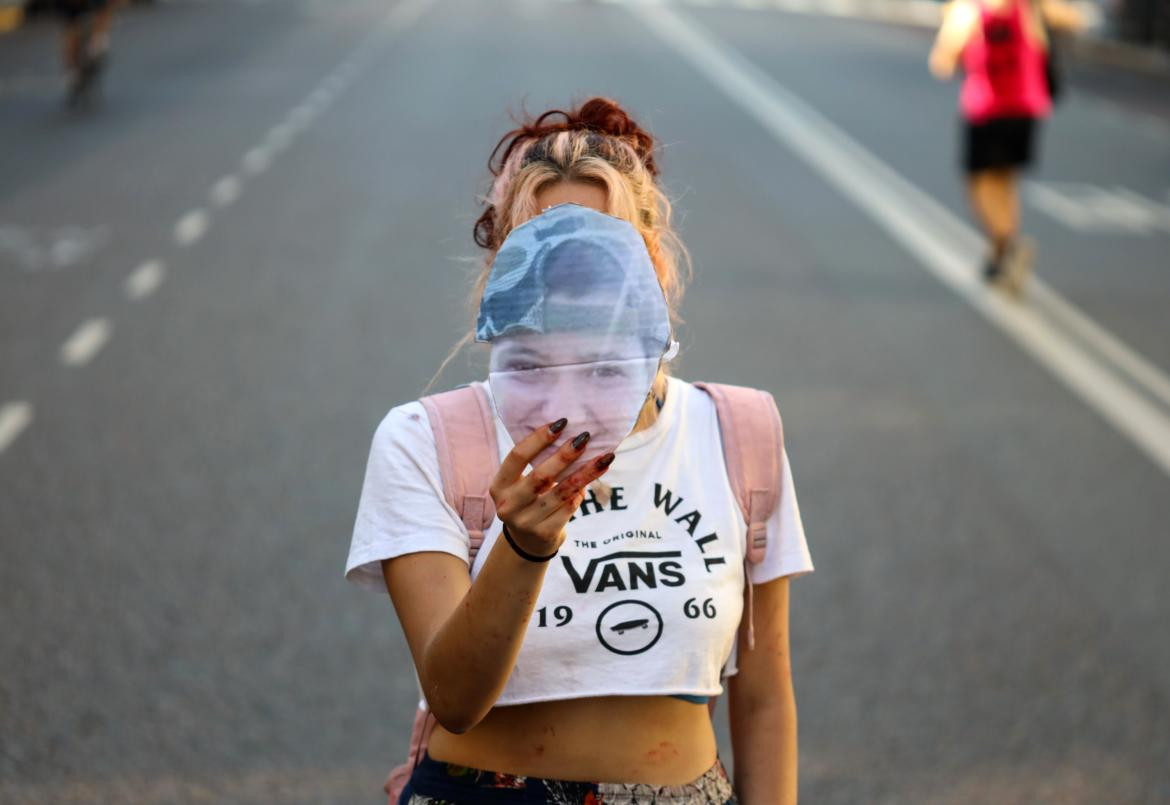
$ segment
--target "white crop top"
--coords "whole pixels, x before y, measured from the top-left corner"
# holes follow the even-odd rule
[[[671,377],[664,407],[654,425],[624,440],[604,481],[613,489],[607,503],[589,495],[567,528],[566,540],[550,566],[514,669],[496,705],[607,695],[687,694],[705,697],[722,693],[721,677],[735,674],[734,643],[742,612],[746,526],[727,479],[714,404],[705,393],[685,382]],[[433,435],[422,405],[414,402],[391,409],[374,435],[346,569],[346,579],[386,594],[379,561],[412,552],[443,551],[468,560],[470,539],[456,512],[444,501]],[[786,455],[781,503],[768,524],[768,548],[763,562],[750,567],[753,584],[813,571]],[[498,518],[489,529],[470,573],[474,579],[502,528]],[[501,455],[511,450],[512,441],[496,420]]]

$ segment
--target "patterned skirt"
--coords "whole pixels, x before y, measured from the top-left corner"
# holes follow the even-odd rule
[[[434,760],[427,755],[415,769],[399,801],[399,805],[466,805],[522,803],[536,805],[737,805],[726,770],[718,760],[708,771],[692,782],[678,786],[657,786],[642,784],[579,782],[517,776],[481,770]]]

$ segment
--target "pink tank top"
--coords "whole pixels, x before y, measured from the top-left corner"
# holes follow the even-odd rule
[[[1026,14],[1031,13],[1026,0],[1010,0],[999,10],[990,10],[982,0],[975,0],[980,11],[981,33],[972,37],[962,52],[965,76],[960,95],[960,107],[965,118],[972,123],[982,123],[992,119],[1006,117],[1044,117],[1051,111],[1051,104],[1045,72],[1046,53],[1042,45],[1028,36]]]

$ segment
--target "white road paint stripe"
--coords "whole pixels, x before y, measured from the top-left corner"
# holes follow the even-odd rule
[[[60,359],[63,364],[69,367],[80,367],[88,363],[101,349],[108,342],[112,329],[110,321],[105,318],[93,318],[82,323],[73,334],[60,348]]]
[[[214,206],[221,208],[229,206],[237,200],[242,192],[242,181],[232,173],[218,180],[213,186],[209,194],[209,199]]]
[[[1119,339],[1065,299],[1045,283],[1037,281],[1032,284],[1031,294],[1038,306],[1043,309],[1103,358],[1125,373],[1131,380],[1170,409],[1170,379],[1158,367],[1131,349]]]
[[[319,113],[333,101],[333,95],[329,90],[322,86],[314,90],[310,95],[307,102],[315,111],[315,113]]]
[[[433,4],[434,0],[401,0],[389,13],[385,19],[385,25],[392,32],[399,32],[415,22],[421,14]]]
[[[269,151],[266,147],[260,146],[250,150],[243,156],[242,163],[245,172],[251,176],[255,176],[265,171],[271,163],[271,155]]]
[[[124,291],[127,297],[134,301],[140,301],[154,292],[161,284],[165,276],[165,264],[159,260],[150,260],[145,262],[127,277],[124,283]]]
[[[664,6],[629,5],[631,12],[774,136],[804,160],[905,247],[928,270],[1045,367],[1164,471],[1170,475],[1170,416],[1120,379],[1113,369],[1124,369],[1124,365],[1107,365],[1055,327],[1033,307],[1009,301],[984,287],[972,269],[979,263],[980,240],[977,234],[938,202],[893,171],[811,107],[738,54],[715,41],[706,32]],[[1111,338],[1109,344],[1140,364],[1141,360],[1118,340]],[[1060,299],[1055,290],[1036,282],[1042,299]],[[1146,362],[1160,381],[1170,382]],[[1066,310],[1074,309],[1070,303],[1060,300]]]
[[[245,172],[254,176],[266,170],[271,163],[273,151],[282,149],[334,100],[334,93],[352,81],[373,56],[379,30],[375,29],[363,41],[348,59],[299,106],[292,110],[287,119],[269,132],[266,145],[255,148],[246,153],[242,161]],[[108,318],[93,318],[83,322],[60,347],[59,358],[67,367],[79,367],[89,363],[111,338],[112,324]],[[0,453],[6,451],[33,420],[33,407],[28,401],[11,401],[0,406]],[[165,278],[166,266],[161,260],[148,260],[138,267],[124,280],[124,292],[131,300],[141,300],[155,291]],[[206,232],[211,221],[208,213],[200,208],[188,212],[176,222],[173,235],[179,246],[187,246],[197,242]],[[411,25],[435,0],[405,0],[396,5],[385,18],[383,25],[393,33]],[[238,199],[242,191],[242,180],[233,173],[216,181],[209,194],[212,205],[222,208],[229,206]]]
[[[306,101],[292,110],[289,114],[286,123],[294,134],[298,134],[310,125],[315,118],[317,113],[313,105]]]
[[[209,217],[205,210],[198,208],[185,213],[176,223],[174,229],[174,237],[177,244],[184,247],[192,245],[202,238],[208,229],[210,222]]]
[[[278,152],[288,147],[291,143],[293,139],[293,132],[290,126],[286,123],[282,122],[272,127],[268,133],[266,140],[266,144],[272,152]]]
[[[28,401],[12,401],[0,406],[0,454],[6,451],[33,420],[33,407]]]

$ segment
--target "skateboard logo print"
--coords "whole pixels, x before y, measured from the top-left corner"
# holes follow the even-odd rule
[[[596,623],[596,633],[600,643],[611,652],[621,655],[635,655],[647,651],[657,643],[663,631],[663,621],[661,615],[650,605],[642,601],[632,600],[623,600],[611,604],[602,611]]]

